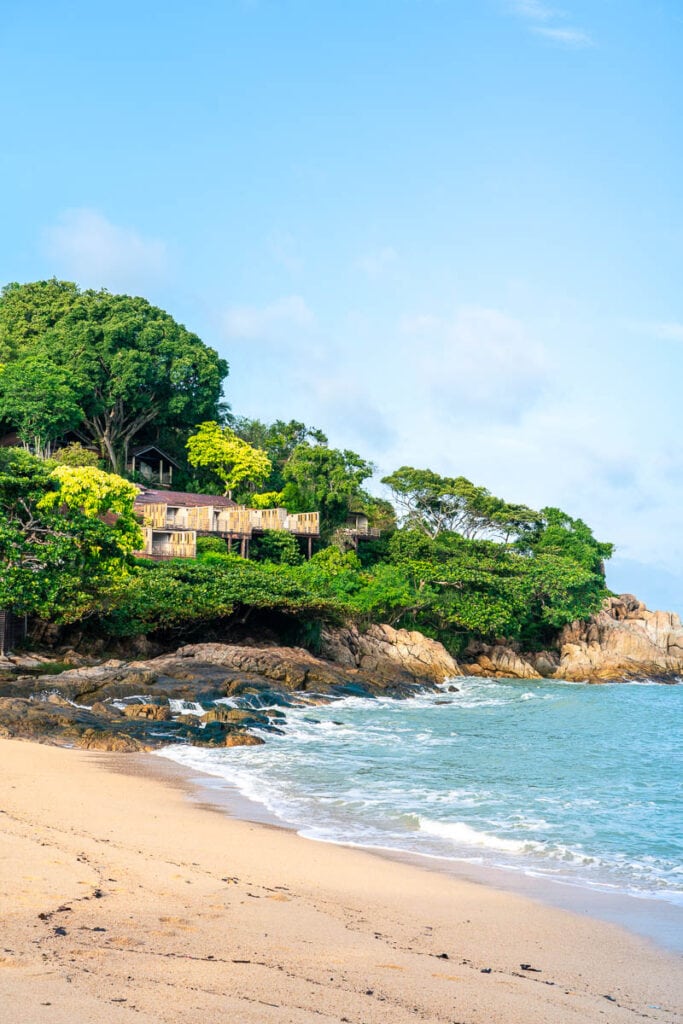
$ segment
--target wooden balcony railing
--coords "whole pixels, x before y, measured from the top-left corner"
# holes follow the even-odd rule
[[[181,530],[191,530],[250,538],[254,531],[259,532],[266,530],[284,531],[305,536],[318,536],[320,532],[320,517],[318,512],[289,514],[286,509],[252,509],[241,506],[230,508],[212,506],[169,508],[165,503],[138,506],[144,526],[156,529]]]

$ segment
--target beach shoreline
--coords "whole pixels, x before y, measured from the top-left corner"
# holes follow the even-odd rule
[[[358,844],[306,835],[306,831],[283,819],[242,792],[237,785],[220,776],[215,776],[187,766],[165,755],[163,748],[154,754],[147,770],[160,778],[183,788],[189,799],[208,809],[218,809],[232,818],[291,831],[308,842],[317,842],[365,852],[379,858],[410,865],[529,899],[546,906],[568,911],[621,927],[669,954],[683,955],[683,907],[661,900],[623,893],[610,893],[576,883],[501,866],[497,867],[455,857],[450,858],[389,847]],[[155,767],[155,762],[171,766],[170,770]]]
[[[305,840],[289,830],[232,818],[212,802],[187,798],[194,784],[170,762],[144,755],[106,755],[2,739],[0,757],[3,797],[0,819],[3,940],[0,952],[0,999],[9,1019],[23,1022],[128,1021],[186,1024],[202,1020],[265,1022],[349,1021],[353,1024],[397,1024],[411,1020],[473,1024],[506,1022],[625,1021],[646,1014],[651,1021],[679,1022],[683,998],[678,959],[616,927],[469,881],[354,849]]]

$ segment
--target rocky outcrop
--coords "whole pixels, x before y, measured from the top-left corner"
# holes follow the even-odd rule
[[[343,696],[378,696],[407,697],[461,675],[532,680],[551,678],[590,682],[643,678],[672,681],[683,674],[683,626],[675,613],[651,612],[631,594],[608,599],[598,615],[563,629],[557,651],[525,653],[517,645],[472,643],[458,666],[442,645],[416,632],[375,625],[363,634],[353,627],[326,630],[322,635],[322,659],[301,648],[210,643],[187,645],[174,652],[144,661],[111,660],[68,668],[41,655],[5,660],[0,669],[0,736],[27,738],[97,750],[129,751],[146,750],[176,741],[217,748],[262,743],[266,734],[280,732],[287,707],[330,702]]]
[[[615,681],[646,678],[664,681],[674,681],[683,676],[683,628],[679,616],[674,613],[648,610],[634,595],[607,598],[600,612],[586,621],[575,622],[563,629],[559,637],[557,649],[531,653],[522,651],[519,645],[471,643],[466,650],[461,663],[465,675],[493,678],[539,679],[550,678],[587,682]]]
[[[472,642],[465,650],[462,665],[465,675],[493,678],[533,679],[550,678],[554,676],[559,665],[559,656],[555,651],[523,652],[518,644],[501,644],[489,645],[479,642]]]
[[[648,678],[671,681],[683,675],[683,628],[679,616],[674,613],[648,610],[634,595],[624,594],[617,598],[607,598],[601,611],[586,622],[575,622],[563,630],[559,640],[560,662],[555,677],[576,681],[597,681]]]
[[[198,746],[225,747],[263,743],[263,734],[281,732],[283,707],[322,703],[344,696],[373,696],[383,693],[404,698],[460,672],[442,646],[417,634],[385,627],[375,627],[366,637],[351,630],[328,634],[329,652],[336,643],[341,653],[340,663],[320,658],[303,649],[210,643],[183,646],[177,652],[144,661],[107,660],[99,664],[85,664],[54,673],[61,665],[43,658],[17,659],[0,681],[0,735],[75,745],[90,750],[134,751],[150,749],[172,742],[187,742]],[[17,674],[28,669],[34,674]]]
[[[501,645],[483,645],[472,660],[466,660],[463,666],[466,675],[495,678],[540,679],[540,675],[529,661],[524,658],[512,648]]]
[[[301,648],[272,647],[264,648],[216,643],[188,645],[179,649],[176,655],[144,663],[146,668],[153,666],[177,670],[179,659],[191,659],[196,663],[222,666],[235,673],[267,679],[290,691],[333,692],[341,693],[350,686],[361,687],[371,693],[385,692],[395,696],[407,696],[417,688],[433,686],[463,672],[441,644],[418,633],[385,626],[371,626],[363,635],[354,627],[323,631],[320,658]]]
[[[398,672],[411,678],[418,684],[441,683],[450,678],[464,674],[462,670],[441,643],[427,637],[417,631],[397,630],[388,625],[373,625],[363,634],[355,627],[328,629],[322,632],[321,655],[333,662],[353,668],[380,680],[395,678]]]

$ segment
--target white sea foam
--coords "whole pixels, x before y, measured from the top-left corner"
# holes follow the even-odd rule
[[[508,839],[475,829],[463,822],[443,822],[426,819],[420,819],[419,826],[421,832],[447,839],[458,845],[481,847],[513,853],[521,853],[536,846],[537,844],[512,839]]]
[[[173,715],[178,715],[182,714],[189,715],[201,716],[206,712],[200,703],[178,699],[169,699],[169,704],[170,710]]]
[[[587,688],[581,684],[497,680],[457,679],[458,692],[444,704],[442,693],[427,693],[409,701],[347,697],[325,706],[285,708],[284,735],[265,735],[266,746],[213,751],[178,745],[164,753],[189,766],[227,780],[247,797],[310,838],[488,864],[609,891],[632,892],[680,903],[680,842],[673,824],[676,792],[674,711],[680,710],[679,695],[661,687],[647,694],[630,687]],[[648,720],[656,725],[656,734],[644,728]],[[663,728],[662,710],[669,715]]]

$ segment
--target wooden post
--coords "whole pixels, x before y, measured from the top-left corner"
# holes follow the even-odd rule
[[[309,535],[307,541],[307,554],[308,560],[310,560],[312,556],[312,537],[313,536]]]
[[[11,647],[9,632],[9,626],[10,612],[4,610],[0,610],[0,654],[4,655],[8,653]]]
[[[240,554],[242,558],[246,558],[246,538],[242,538],[240,542]]]
[[[249,560],[249,553],[250,543],[249,538],[245,538],[245,558]]]
[[[230,534],[227,539],[228,553],[232,553],[232,540],[233,542],[232,534]]]

